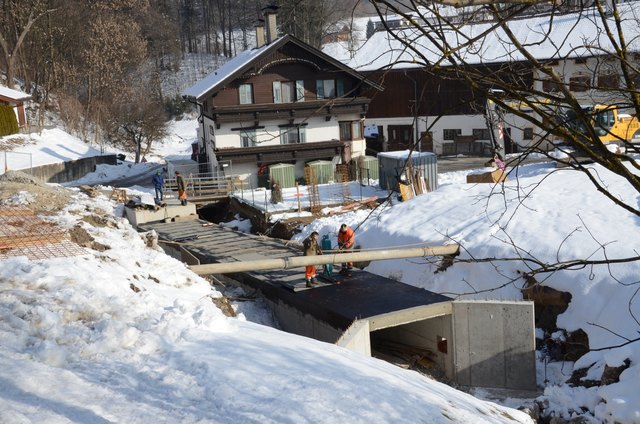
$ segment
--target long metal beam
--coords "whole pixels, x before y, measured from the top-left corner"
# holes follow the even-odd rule
[[[394,249],[359,252],[325,254],[320,256],[295,256],[283,258],[268,259],[196,265],[189,267],[194,273],[201,275],[231,273],[264,270],[297,268],[309,265],[316,265],[333,264],[349,262],[359,262],[432,256],[457,255],[460,247],[456,244],[448,245],[423,247],[403,249]]]

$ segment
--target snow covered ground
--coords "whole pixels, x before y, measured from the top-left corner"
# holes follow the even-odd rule
[[[88,249],[82,257],[29,261],[24,256],[0,261],[0,364],[0,422],[335,422],[531,422],[523,413],[482,401],[409,371],[329,345],[279,332],[264,310],[242,302],[233,303],[239,317],[225,317],[213,303],[222,293],[158,250],[145,246],[141,237],[121,217],[121,206],[104,198],[90,199],[76,191],[73,203],[49,220],[68,229],[79,225],[109,249],[101,252]],[[627,257],[640,250],[639,218],[623,212],[595,190],[585,176],[545,164],[521,166],[504,186],[465,184],[465,172],[438,175],[440,189],[404,203],[387,204],[373,214],[363,210],[318,219],[304,229],[299,239],[314,231],[335,236],[340,223],[346,222],[356,230],[357,242],[364,248],[386,247],[428,242],[436,244],[458,242],[464,247],[461,258],[523,257],[547,263],[578,258]],[[558,317],[558,326],[572,332],[580,327],[588,334],[591,347],[606,349],[591,352],[576,363],[549,363],[540,355],[538,385],[549,379],[542,399],[553,414],[568,419],[580,414],[589,422],[640,423],[640,365],[640,345],[627,342],[638,337],[640,311],[636,297],[640,264],[634,262],[536,275],[540,282],[573,295],[569,309]],[[375,261],[367,270],[438,292],[475,298],[518,299],[526,266],[521,260],[489,263],[456,263],[444,272],[435,273],[436,264],[414,260]],[[571,387],[563,383],[574,369],[588,368],[587,379],[598,379],[606,367],[621,366],[627,358],[631,362],[617,383],[599,387]],[[593,168],[617,197],[636,203],[639,195],[602,168]],[[187,133],[158,147],[156,155],[161,158],[165,148],[171,155],[185,153],[195,132]],[[33,157],[46,153],[51,157],[79,148],[64,144],[62,152],[56,152],[48,140],[30,146]],[[93,225],[88,214],[103,217],[105,225]],[[105,179],[125,164],[101,170]],[[28,204],[30,196],[16,196],[10,202]],[[101,179],[95,173],[87,179],[96,182]],[[130,172],[142,171],[135,165]]]

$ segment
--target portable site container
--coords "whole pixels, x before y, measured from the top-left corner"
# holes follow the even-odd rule
[[[317,160],[306,163],[306,165],[313,169],[313,172],[315,176],[315,184],[325,184],[331,181],[335,181],[335,173],[334,164],[330,161],[321,160]],[[311,182],[307,181],[307,185]]]
[[[410,152],[408,149],[403,151],[382,152],[377,155],[379,167],[379,186],[383,189],[398,191],[398,184],[406,175],[405,164],[409,158]],[[419,172],[424,179],[428,190],[433,191],[438,188],[437,175],[437,156],[431,152],[411,152],[411,159],[414,173]]]
[[[295,165],[290,164],[278,163],[280,164],[270,165],[269,168],[269,179],[272,181],[277,181],[281,188],[295,187],[296,183],[295,174]]]

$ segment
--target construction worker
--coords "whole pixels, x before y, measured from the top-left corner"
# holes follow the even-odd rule
[[[338,238],[338,244],[339,250],[344,252],[353,250],[355,242],[355,235],[353,230],[345,224],[343,223],[339,229]],[[350,275],[353,266],[353,262],[342,263],[340,274],[343,275]]]
[[[318,232],[314,231],[303,241],[304,256],[322,255],[322,251],[318,243]],[[307,265],[305,268],[305,277],[306,287],[313,287],[317,283],[316,276],[316,265]]]
[[[187,203],[186,184],[184,178],[179,171],[175,171],[176,181],[178,192],[178,197],[180,200],[181,205],[186,205]]]
[[[164,178],[161,170],[158,170],[152,179],[152,183],[154,187],[155,191],[155,200],[156,204],[160,204],[163,199]]]

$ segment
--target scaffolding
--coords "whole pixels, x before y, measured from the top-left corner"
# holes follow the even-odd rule
[[[317,178],[316,173],[314,168],[309,166],[305,166],[305,177],[309,199],[311,213],[315,214],[320,212],[322,208],[321,207],[319,192],[317,182]]]
[[[346,164],[337,164],[336,167],[336,181],[341,184],[342,192],[342,196],[343,204],[351,203],[352,199],[351,192],[349,183],[350,177],[349,166]]]

